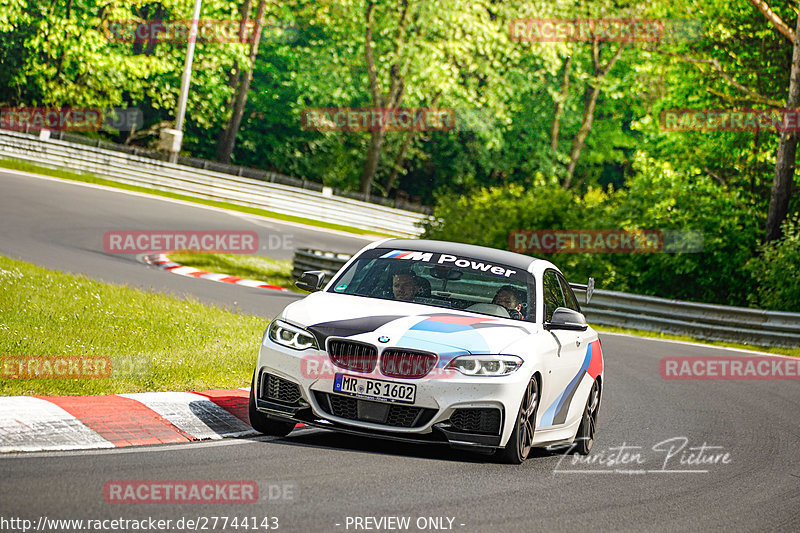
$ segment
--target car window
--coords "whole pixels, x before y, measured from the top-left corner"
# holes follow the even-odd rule
[[[559,279],[562,291],[565,297],[565,307],[576,311],[581,312],[580,307],[572,289],[569,285],[565,278],[561,274],[557,274]]]
[[[550,322],[554,311],[558,307],[565,307],[565,300],[556,271],[552,270],[548,270],[544,272],[543,281],[543,291],[545,311],[545,321]]]
[[[443,308],[463,310],[505,318],[533,321],[535,317],[535,285],[533,276],[524,270],[485,260],[440,253],[396,250],[377,248],[363,253],[343,272],[327,290],[331,292],[398,301],[406,301]]]

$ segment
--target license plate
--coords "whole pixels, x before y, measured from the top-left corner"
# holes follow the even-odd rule
[[[334,391],[362,398],[382,400],[391,402],[410,403],[414,403],[416,392],[416,385],[399,383],[373,379],[351,376],[336,373],[333,387]]]

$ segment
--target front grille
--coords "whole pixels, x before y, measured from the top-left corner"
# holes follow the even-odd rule
[[[265,373],[261,377],[261,386],[259,395],[261,399],[280,403],[288,405],[297,405],[302,396],[299,386],[295,383],[271,374]]]
[[[327,347],[328,353],[330,358],[335,365],[343,368],[359,372],[368,373],[372,372],[376,366],[378,354],[376,347],[372,345],[353,341],[329,339]]]
[[[501,419],[501,413],[499,409],[493,408],[464,408],[460,409],[456,409],[450,418],[453,429],[467,433],[475,433],[496,435],[500,433]]]
[[[438,355],[428,352],[424,352],[393,348],[384,351],[381,355],[380,370],[386,376],[402,378],[420,378],[428,374],[435,366],[438,359]]]
[[[346,396],[315,391],[314,393],[322,409],[329,414],[341,418],[376,423],[396,427],[421,427],[431,420],[436,413],[436,409],[432,409],[363,400]]]

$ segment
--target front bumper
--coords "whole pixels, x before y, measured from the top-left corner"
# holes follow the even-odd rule
[[[510,436],[522,396],[530,376],[523,368],[510,375],[501,377],[470,377],[453,370],[434,371],[422,379],[403,379],[387,377],[376,371],[366,374],[333,366],[325,352],[311,349],[300,351],[281,346],[264,337],[258,359],[254,394],[256,409],[273,418],[358,435],[418,443],[448,444],[454,447],[488,452],[505,445]],[[416,398],[412,405],[362,399],[333,391],[334,375],[337,373],[416,385]],[[277,391],[283,390],[270,375],[297,387],[297,391],[282,397]]]

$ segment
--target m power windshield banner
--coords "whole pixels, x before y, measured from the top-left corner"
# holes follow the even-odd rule
[[[421,262],[440,268],[450,268],[454,267],[462,270],[488,273],[500,277],[523,280],[525,277],[524,272],[497,263],[449,254],[408,250],[393,250],[389,251],[379,250],[381,252],[380,259],[396,259]]]

